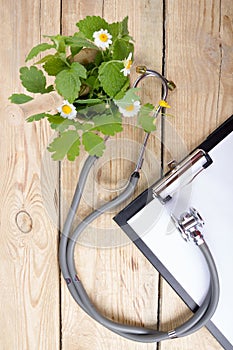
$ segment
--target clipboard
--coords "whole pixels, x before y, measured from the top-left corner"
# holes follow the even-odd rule
[[[202,231],[205,239],[211,250],[218,270],[220,282],[220,300],[215,314],[206,326],[212,334],[217,339],[224,349],[233,350],[233,328],[232,324],[233,302],[233,279],[232,275],[233,263],[233,145],[233,114],[210,135],[173,170],[169,172],[152,186],[147,189],[116,215],[114,219],[117,223],[176,292],[194,312],[203,299],[208,286],[209,277],[205,263],[199,251],[193,242],[187,242],[183,240],[174,223],[174,217],[177,217],[190,207],[195,207],[205,221],[205,225]]]

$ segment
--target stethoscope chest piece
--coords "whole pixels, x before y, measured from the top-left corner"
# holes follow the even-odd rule
[[[190,207],[188,211],[184,212],[179,218],[176,218],[173,214],[172,217],[176,227],[185,241],[189,241],[191,237],[194,241],[197,245],[200,245],[204,243],[204,239],[202,234],[201,234],[200,230],[204,225],[204,221],[200,214],[195,208],[191,207]]]

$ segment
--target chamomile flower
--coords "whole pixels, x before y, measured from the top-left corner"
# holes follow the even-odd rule
[[[124,68],[120,71],[123,72],[124,76],[126,76],[130,74],[130,69],[132,65],[132,53],[129,54],[127,59],[123,60]]]
[[[109,48],[109,45],[112,44],[112,35],[106,30],[102,29],[99,31],[95,31],[93,35],[95,45],[104,50],[107,48]]]
[[[124,107],[119,106],[119,112],[125,117],[132,117],[138,114],[139,111],[141,106],[140,103],[140,101],[132,101],[132,103],[123,108]]]
[[[57,110],[60,114],[62,117],[70,119],[75,119],[77,112],[75,106],[67,101],[68,100],[64,100],[62,105],[61,106],[57,108]]]

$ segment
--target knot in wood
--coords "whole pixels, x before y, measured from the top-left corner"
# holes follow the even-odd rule
[[[33,223],[32,219],[30,215],[27,211],[23,210],[21,210],[16,214],[15,221],[18,228],[21,232],[25,233],[29,233],[32,229]]]

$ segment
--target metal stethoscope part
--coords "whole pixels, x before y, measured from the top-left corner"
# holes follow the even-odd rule
[[[84,311],[94,319],[107,328],[119,335],[134,341],[151,343],[152,342],[158,342],[166,339],[186,336],[198,330],[206,324],[214,314],[218,303],[219,295],[219,283],[218,276],[215,264],[207,245],[202,236],[198,246],[204,256],[208,266],[210,275],[210,281],[208,291],[203,302],[189,320],[175,329],[166,332],[148,328],[133,326],[117,323],[107,318],[100,314],[91,302],[78,276],[75,265],[74,256],[75,245],[79,237],[86,227],[98,217],[108,210],[115,208],[132,195],[137,185],[139,178],[139,172],[142,166],[144,154],[149,136],[146,132],[142,145],[135,170],[131,175],[127,187],[117,197],[95,210],[90,214],[71,232],[71,228],[83,193],[87,177],[97,158],[93,156],[88,157],[81,171],[79,179],[71,205],[64,226],[61,237],[59,251],[59,258],[61,270],[70,292],[74,299]],[[190,234],[190,229],[192,238],[199,239],[200,237],[199,233],[195,234],[195,227],[193,221],[198,218],[196,211],[192,210],[175,220],[183,234]],[[142,79],[152,76],[160,79],[163,87],[163,95],[162,99],[166,101],[169,88],[173,89],[175,85],[162,76],[157,71],[150,70],[145,67],[139,67],[137,72],[142,73],[133,85],[135,88]],[[155,119],[161,110],[160,105],[154,114]],[[189,227],[189,232],[182,231]],[[194,214],[195,218],[190,217]]]

